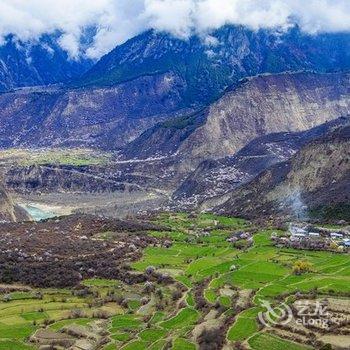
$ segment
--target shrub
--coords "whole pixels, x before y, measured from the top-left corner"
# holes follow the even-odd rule
[[[297,260],[293,265],[293,273],[297,275],[300,275],[304,273],[310,272],[314,269],[312,269],[312,265],[308,262],[307,261],[303,261]]]

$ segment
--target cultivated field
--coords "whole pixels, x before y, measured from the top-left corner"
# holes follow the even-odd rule
[[[12,165],[16,164],[18,166],[45,165],[69,165],[76,166],[99,165],[105,165],[111,160],[111,154],[101,152],[94,150],[77,148],[73,149],[66,149],[62,148],[52,149],[22,149],[14,148],[12,149],[0,150],[0,165]]]
[[[95,349],[150,350],[173,349],[179,350],[204,349],[236,349],[271,350],[288,349],[297,350],[318,348],[331,343],[334,349],[348,349],[345,339],[349,340],[350,288],[350,268],[349,255],[329,252],[295,250],[273,246],[270,237],[273,229],[262,230],[240,219],[214,216],[210,214],[193,215],[183,214],[163,214],[148,220],[161,229],[147,232],[159,242],[146,245],[141,255],[129,263],[132,268],[128,273],[143,277],[142,282],[129,280],[119,281],[110,279],[94,278],[83,279],[78,286],[64,289],[41,289],[13,284],[4,284],[0,286],[2,302],[0,302],[0,350],[51,349]],[[265,327],[258,318],[259,312],[266,310],[261,305],[262,301],[267,301],[277,307],[286,302],[293,309],[296,301],[326,301],[330,309],[343,318],[344,324],[328,329],[309,327],[299,327],[292,323],[285,326]],[[117,239],[110,228],[105,232],[102,225],[100,234],[94,233],[93,239],[114,246],[111,242]],[[230,243],[226,240],[238,231],[248,232],[253,237],[251,242]],[[292,270],[296,262],[307,263],[308,270],[297,274]]]

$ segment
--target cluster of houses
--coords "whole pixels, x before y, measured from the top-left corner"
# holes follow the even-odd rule
[[[226,239],[226,241],[232,244],[235,248],[240,249],[246,249],[253,245],[253,238],[252,234],[248,232],[239,231],[231,234],[230,237]]]
[[[231,243],[235,243],[241,240],[245,240],[249,242],[252,242],[253,240],[253,238],[251,234],[247,232],[241,231],[240,231],[233,233],[228,239],[227,237],[227,242]]]
[[[310,225],[294,224],[290,224],[289,228],[290,238],[293,241],[303,239],[329,239],[343,246],[350,247],[350,231],[346,229],[339,230],[317,227]]]
[[[210,237],[210,235],[211,235],[209,230],[205,230],[203,229],[198,231],[197,232],[196,230],[194,234],[196,238],[205,237]]]
[[[213,220],[213,226],[209,226],[205,228],[202,228],[198,230],[195,224],[192,224],[188,230],[187,231],[188,234],[192,234],[193,235],[197,238],[204,237],[210,237],[211,235],[211,231],[217,227],[219,223],[217,220]],[[189,217],[193,218],[195,217],[192,213]]]
[[[288,246],[296,248],[317,249],[323,249],[327,250],[336,248],[338,250],[350,250],[350,231],[348,228],[338,229],[332,229],[297,223],[298,224],[290,224],[288,234],[281,236],[273,235],[272,239],[274,240],[277,245]]]

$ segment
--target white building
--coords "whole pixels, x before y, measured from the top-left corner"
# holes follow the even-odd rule
[[[330,235],[332,239],[341,239],[343,238],[343,234],[335,232],[332,232]]]
[[[303,234],[303,235],[307,235],[308,233],[309,232],[305,229],[297,226],[290,225],[289,230],[290,232],[293,236]]]
[[[296,241],[304,238],[308,236],[307,235],[306,233],[294,233],[296,234],[292,234],[292,236],[290,238],[291,241]]]
[[[320,237],[320,234],[315,232],[310,232],[308,233],[309,237],[314,237],[315,238]]]

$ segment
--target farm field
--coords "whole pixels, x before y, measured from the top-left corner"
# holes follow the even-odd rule
[[[0,164],[18,164],[19,166],[46,165],[69,165],[76,166],[99,165],[107,164],[111,157],[110,153],[104,153],[93,150],[76,148],[77,149],[66,149],[62,148],[52,149],[34,149],[36,150],[13,148],[12,149],[0,150]]]
[[[258,314],[267,310],[262,304],[263,300],[276,308],[285,303],[292,307],[298,300],[327,300],[331,308],[339,314],[350,315],[350,266],[349,255],[329,252],[298,250],[274,247],[270,238],[275,228],[262,229],[241,219],[216,216],[211,214],[190,215],[185,213],[170,214],[166,213],[148,220],[164,229],[157,231],[148,231],[148,235],[167,243],[162,245],[146,246],[141,255],[130,264],[133,273],[145,276],[145,281],[134,283],[98,278],[84,279],[78,286],[64,289],[42,289],[19,285],[0,285],[1,294],[0,311],[0,349],[12,350],[42,349],[51,344],[54,349],[120,349],[125,350],[160,349],[188,350],[197,349],[238,349],[267,350],[290,349],[294,350],[317,349],[329,343],[335,346],[343,342],[345,350],[348,345],[339,339],[350,338],[349,321],[338,331],[334,329],[329,332],[316,328],[300,328],[297,333],[292,324],[281,327],[267,327],[259,321]],[[247,246],[236,246],[226,240],[237,231],[250,232],[253,240]],[[299,261],[307,262],[312,268],[307,272],[297,275],[293,273],[293,265]],[[100,232],[105,241],[114,236]]]

